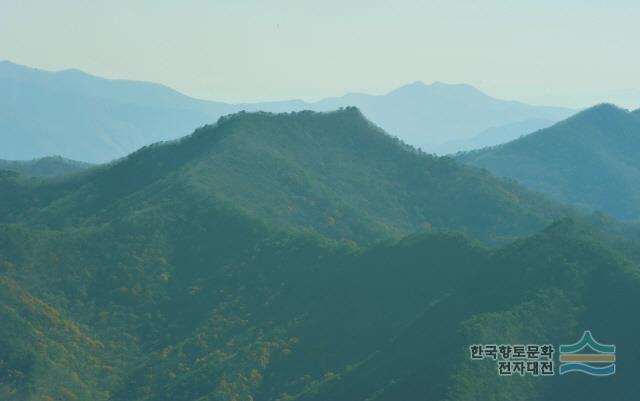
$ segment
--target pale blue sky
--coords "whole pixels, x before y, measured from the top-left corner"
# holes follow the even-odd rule
[[[640,4],[637,0],[435,1],[401,0],[312,0],[114,0],[106,1],[72,0],[43,1],[29,0],[0,0],[0,58],[36,67],[53,70],[76,68],[101,76],[160,82],[195,97],[227,101],[255,101],[300,98],[311,100],[352,92],[381,93],[415,80],[469,83],[496,97],[526,101],[530,103],[582,107],[607,100],[631,108],[640,107]]]

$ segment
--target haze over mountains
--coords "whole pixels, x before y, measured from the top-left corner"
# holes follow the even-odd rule
[[[552,125],[554,121],[541,119],[531,119],[502,126],[488,129],[480,133],[469,139],[454,140],[432,145],[428,147],[437,154],[442,155],[454,154],[458,152],[476,150],[509,142]]]
[[[23,161],[14,161],[0,160],[0,170],[6,170],[32,177],[50,177],[67,175],[79,172],[91,167],[91,164],[79,162],[63,158],[59,157],[46,157],[38,159]]]
[[[603,211],[624,220],[640,220],[640,111],[630,112],[609,104],[602,104],[582,112],[556,125],[500,146],[457,155],[457,159],[473,166],[485,168],[496,175],[512,178],[531,189],[545,194],[559,201],[580,206],[587,209]]]
[[[548,126],[573,114],[573,110],[562,108],[533,106],[518,102],[499,100],[486,95],[470,85],[436,83],[426,85],[419,81],[395,90],[383,96],[376,96],[357,94],[347,95],[341,98],[328,99],[312,106],[324,110],[335,109],[340,106],[354,105],[375,123],[393,135],[412,145],[419,147],[428,152],[443,150],[438,146],[456,141],[463,141],[463,149],[468,141],[474,141],[477,135],[482,135],[486,130],[503,131],[513,131],[514,124],[523,124],[518,131],[520,136],[529,133],[532,127]],[[516,133],[506,134],[508,139],[513,139]],[[501,133],[496,133],[491,135],[499,140]],[[453,146],[454,151],[461,150]],[[488,141],[494,144],[499,142]],[[537,122],[534,126],[532,120]]]
[[[3,211],[14,219],[36,220],[42,218],[36,210],[55,215],[61,225],[88,218],[99,221],[117,216],[125,203],[139,203],[138,208],[154,197],[153,193],[179,187],[184,191],[197,193],[203,199],[215,199],[268,223],[300,231],[320,233],[330,238],[369,244],[386,239],[396,239],[419,230],[446,229],[472,234],[490,243],[500,243],[537,231],[557,218],[568,215],[568,209],[512,184],[445,158],[438,158],[415,151],[373,125],[354,107],[331,113],[299,112],[292,114],[244,113],[222,118],[217,124],[199,129],[191,136],[174,143],[159,144],[143,148],[120,162],[95,168],[85,174],[67,179],[64,184],[44,184],[36,191],[26,191],[19,203],[4,203],[11,206]],[[24,190],[14,189],[16,195]]]
[[[75,71],[47,73],[0,64],[7,133],[32,132],[8,141],[26,155],[34,149],[68,149],[104,161],[133,147],[136,151],[110,163],[95,166],[58,157],[0,163],[0,399],[10,401],[38,400],[143,401],[396,401],[543,400],[594,401],[607,398],[634,401],[638,391],[634,363],[640,356],[636,341],[640,318],[629,312],[640,304],[640,233],[601,214],[588,215],[560,202],[570,203],[588,211],[601,209],[621,219],[637,220],[640,209],[640,164],[640,111],[629,112],[610,105],[598,105],[545,129],[563,111],[494,100],[465,85],[411,84],[383,96],[351,95],[310,105],[331,112],[294,111],[311,106],[299,101],[254,105],[231,105],[194,100],[156,84],[103,80]],[[622,351],[615,376],[595,381],[586,376],[499,377],[493,361],[469,361],[468,345],[482,343],[573,343],[587,328]],[[421,141],[417,125],[457,139],[438,144],[441,152],[496,144],[533,132],[514,141],[448,158],[423,153],[377,127],[355,103],[407,138]],[[203,125],[184,139],[147,144],[177,137],[192,124]],[[236,110],[267,107],[287,113],[243,112],[227,115]]]
[[[0,171],[0,398],[9,401],[37,400],[148,401],[308,400],[459,401],[492,399],[497,401],[554,399],[592,401],[608,397],[629,401],[638,394],[634,363],[640,356],[635,343],[640,319],[630,311],[640,302],[640,275],[637,243],[611,238],[580,218],[570,210],[516,185],[451,160],[422,154],[392,138],[365,119],[356,108],[329,113],[300,112],[292,114],[242,113],[224,118],[179,141],[148,146],[119,161],[55,180],[36,180]],[[589,377],[498,377],[494,362],[476,363],[468,359],[469,343],[572,343],[585,327],[623,350],[615,377],[595,382]],[[522,237],[510,244],[492,251],[473,238],[441,230],[460,230],[494,244]]]
[[[494,144],[526,134],[531,130],[547,126],[572,114],[572,109],[532,106],[517,102],[494,99],[467,85],[453,85],[438,83],[428,85],[418,82],[402,87],[382,96],[355,94],[308,103],[299,100],[250,104],[230,104],[193,99],[161,85],[144,82],[109,80],[92,76],[76,70],[49,72],[28,68],[5,61],[0,63],[0,159],[25,160],[54,155],[87,162],[105,162],[125,155],[145,145],[186,135],[197,127],[216,121],[220,116],[243,110],[281,112],[308,109],[319,111],[328,111],[347,106],[358,106],[368,118],[395,136],[428,152],[450,152],[468,149],[476,144]],[[480,139],[473,139],[480,133]]]

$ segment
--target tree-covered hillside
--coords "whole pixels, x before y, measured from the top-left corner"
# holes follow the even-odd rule
[[[595,401],[607,396],[630,401],[637,395],[634,363],[640,356],[633,339],[640,322],[631,312],[640,300],[640,247],[632,241],[612,240],[588,224],[564,218],[537,234],[494,249],[454,230],[466,231],[494,244],[533,232],[567,210],[517,186],[447,159],[436,158],[414,151],[369,123],[355,108],[332,113],[242,114],[225,118],[180,141],[147,147],[122,160],[56,180],[34,180],[3,170],[0,177],[0,399],[10,401],[137,401],[434,400],[438,401],[567,399]],[[578,377],[536,378],[498,378],[495,365],[468,361],[468,345],[476,343],[573,343],[586,328],[621,349],[617,376],[600,382]]]
[[[514,179],[531,189],[538,191],[563,202],[575,204],[588,209],[604,211],[624,220],[638,220],[640,215],[640,121],[637,111],[632,113],[609,104],[604,104],[584,111],[575,116],[553,126],[504,145],[473,152],[458,154],[457,159],[470,165],[484,168],[497,175]]]
[[[162,197],[186,191],[193,192],[204,198],[226,203],[270,224],[308,232],[317,232],[333,238],[368,244],[381,240],[395,238],[420,230],[447,229],[471,234],[493,243],[503,242],[531,233],[570,211],[512,183],[497,179],[484,172],[461,165],[448,158],[437,158],[415,151],[373,125],[354,107],[337,112],[327,113],[302,112],[289,114],[242,113],[221,119],[217,124],[198,129],[194,134],[179,141],[146,147],[122,160],[55,183],[32,183],[6,178],[7,185],[17,186],[13,193],[25,191],[18,201],[11,203],[7,198],[0,205],[5,211],[0,220],[7,222],[28,221],[54,226],[69,224],[103,223],[125,213],[153,206]]]
[[[3,400],[172,400],[448,400],[535,400],[559,397],[568,400],[597,400],[609,395],[623,401],[634,400],[636,388],[634,361],[640,358],[634,339],[640,320],[628,312],[640,301],[638,260],[614,250],[600,237],[572,221],[562,221],[536,236],[492,252],[460,235],[424,234],[362,252],[311,236],[294,236],[274,230],[224,207],[215,207],[192,193],[188,198],[166,199],[155,208],[135,213],[96,227],[52,229],[15,225],[1,225],[0,292],[0,351],[0,392]],[[573,341],[587,328],[621,349],[617,376],[597,382],[587,377],[527,378],[499,378],[493,364],[468,361],[467,345],[478,343],[564,343]]]

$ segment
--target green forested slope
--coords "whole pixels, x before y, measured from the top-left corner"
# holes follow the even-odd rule
[[[0,397],[6,401],[58,400],[122,401],[287,400],[537,400],[541,399],[596,400],[613,394],[618,401],[635,400],[636,386],[633,363],[640,355],[633,341],[640,322],[632,312],[639,301],[638,246],[631,242],[613,241],[588,225],[565,218],[538,234],[492,250],[453,229],[464,230],[493,242],[531,232],[566,210],[517,187],[451,161],[417,154],[371,126],[355,109],[329,114],[239,115],[202,129],[183,141],[146,148],[119,162],[56,181],[31,180],[5,171],[0,177]],[[578,377],[528,380],[497,378],[494,367],[469,363],[466,346],[480,342],[574,342],[585,328],[621,348],[618,375],[600,382]],[[391,239],[420,228],[427,232]]]
[[[425,234],[363,252],[328,243],[316,237],[290,237],[229,211],[204,208],[195,201],[191,204],[169,205],[148,214],[115,222],[99,229],[34,230],[13,226],[2,227],[2,315],[3,372],[0,390],[6,400],[56,399],[119,400],[326,400],[392,400],[545,399],[559,395],[568,400],[595,400],[612,393],[619,400],[633,400],[635,392],[634,360],[640,356],[633,343],[640,321],[631,311],[640,300],[638,261],[613,250],[604,239],[572,221],[560,222],[534,237],[494,251],[452,234]],[[466,346],[473,343],[573,342],[585,328],[621,349],[616,377],[599,381],[576,377],[545,379],[498,378],[493,365],[468,361]]]
[[[613,251],[597,235],[571,221],[564,221],[550,227],[540,234],[489,254],[470,279],[462,280],[450,295],[429,308],[406,329],[354,370],[342,375],[339,380],[329,381],[317,392],[305,393],[299,398],[306,400],[342,400],[365,399],[386,400],[411,399],[456,400],[595,400],[608,397],[624,400],[633,400],[637,389],[634,383],[635,333],[639,329],[640,319],[628,314],[640,301],[640,279],[637,260],[631,260]],[[466,347],[470,344],[569,343],[568,338],[578,338],[585,329],[593,330],[600,338],[616,344],[619,351],[616,376],[596,379],[582,374],[550,378],[512,377],[503,379],[497,375],[495,363],[470,361]],[[458,253],[468,252],[463,247]]]
[[[413,151],[368,122],[357,109],[350,108],[335,113],[317,113],[309,112],[275,115],[265,113],[241,114],[222,119],[218,124],[199,129],[193,135],[178,142],[147,147],[116,163],[91,170],[85,174],[52,184],[29,184],[31,196],[24,196],[8,208],[0,218],[6,222],[27,220],[51,225],[104,222],[122,214],[151,205],[174,192],[193,191],[206,198],[228,203],[268,223],[304,231],[313,231],[335,238],[369,244],[382,239],[397,238],[415,231],[436,228],[450,229],[475,235],[488,242],[502,242],[536,231],[556,218],[568,214],[568,210],[514,184],[496,179],[486,173],[460,165],[447,158],[437,158]]]
[[[640,216],[640,160],[637,156],[640,151],[640,119],[637,111],[632,113],[611,105],[603,104],[584,111],[556,125],[503,145],[474,152],[458,154],[457,159],[467,164],[484,168],[497,175],[514,179],[525,186],[563,202],[571,203],[588,209],[603,211],[625,220],[637,220]]]

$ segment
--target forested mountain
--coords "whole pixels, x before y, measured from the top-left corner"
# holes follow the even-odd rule
[[[358,106],[373,121],[405,141],[431,152],[430,145],[444,141],[470,138],[484,130],[531,119],[542,119],[554,122],[566,117],[573,112],[567,109],[548,107],[537,107],[494,99],[467,85],[425,84],[417,83],[403,87],[382,96],[355,94],[308,103],[299,100],[248,104],[231,104],[194,99],[161,85],[143,82],[101,79],[76,70],[69,70],[53,73],[21,66],[5,61],[0,62],[0,158],[15,160],[33,159],[53,155],[89,162],[106,162],[125,155],[143,146],[159,141],[178,138],[193,131],[196,127],[216,121],[221,116],[240,111],[259,111],[284,112],[308,109],[319,111],[333,110],[343,106]]]
[[[55,157],[46,157],[38,159],[21,161],[16,161],[0,160],[0,170],[6,170],[16,172],[23,175],[34,177],[47,177],[60,176],[79,172],[91,167],[91,164],[85,163],[63,158],[59,156]]]
[[[471,165],[484,168],[497,175],[512,178],[524,185],[558,200],[594,210],[604,211],[624,220],[638,220],[640,216],[640,121],[637,111],[632,113],[609,104],[602,104],[582,112],[556,125],[501,146],[457,155],[458,160]]]
[[[434,233],[412,236],[394,245],[382,245],[363,252],[311,236],[291,235],[275,230],[194,193],[175,191],[156,195],[154,203],[115,217],[105,224],[48,228],[27,224],[0,225],[0,396],[6,401],[45,400],[311,400],[513,400],[561,399],[570,401],[603,399],[634,400],[637,388],[634,363],[640,356],[634,341],[640,321],[631,311],[640,300],[640,280],[636,245],[624,244],[625,254],[607,245],[607,241],[574,221],[563,221],[534,236],[493,252],[459,235]],[[467,346],[478,343],[573,343],[586,328],[594,331],[602,339],[620,347],[618,373],[611,379],[570,376],[551,378],[499,378],[494,363],[469,361]]]
[[[179,141],[149,146],[121,160],[54,180],[34,180],[3,170],[0,177],[0,399],[10,401],[52,400],[133,401],[435,400],[439,401],[560,399],[574,401],[603,399],[633,400],[637,392],[634,363],[640,356],[634,340],[640,321],[631,311],[640,300],[640,247],[635,243],[612,239],[586,223],[564,218],[535,235],[492,250],[470,237],[440,230],[463,230],[493,244],[530,233],[569,211],[520,188],[455,162],[419,153],[376,128],[355,108],[330,113],[240,114],[227,117]],[[500,378],[493,363],[470,361],[467,346],[477,343],[573,343],[586,328],[621,350],[616,377],[596,381],[576,376],[549,378]]]
[[[57,227],[64,224],[103,223],[132,210],[155,207],[158,198],[184,192],[225,203],[267,223],[302,231],[319,233],[331,238],[367,244],[386,239],[396,239],[419,230],[445,229],[468,233],[490,243],[501,243],[536,231],[556,218],[567,215],[569,210],[511,183],[497,179],[481,171],[460,165],[448,158],[438,158],[421,153],[401,143],[372,124],[354,107],[331,113],[300,112],[291,114],[244,113],[222,118],[217,124],[200,128],[191,136],[179,141],[147,147],[116,163],[95,168],[89,172],[60,182],[39,184],[7,177],[5,185],[11,185],[15,201],[8,197],[0,205],[0,221],[10,222],[30,221]]]

